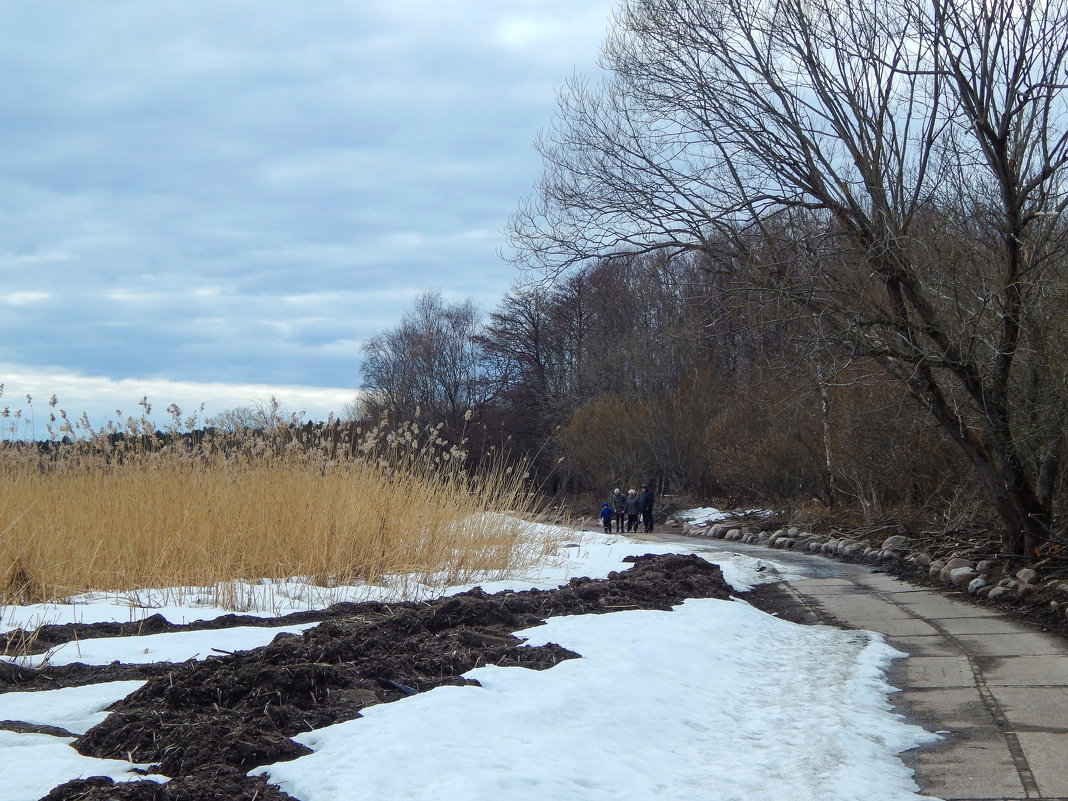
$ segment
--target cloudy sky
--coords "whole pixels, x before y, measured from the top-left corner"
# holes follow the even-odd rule
[[[0,8],[0,244],[1,407],[23,408],[30,393],[38,419],[53,392],[62,408],[94,419],[141,412],[136,403],[145,394],[159,411],[172,402],[190,410],[206,402],[208,413],[278,397],[286,407],[319,419],[352,399],[358,380],[360,343],[396,323],[418,293],[433,288],[456,300],[471,297],[490,310],[517,273],[498,256],[508,215],[541,170],[531,140],[551,122],[556,91],[575,70],[592,73],[613,0],[324,0],[320,2],[121,0],[14,0]]]

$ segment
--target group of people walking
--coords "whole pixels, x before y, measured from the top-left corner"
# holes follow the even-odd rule
[[[614,523],[616,532],[623,532],[625,523],[627,533],[637,531],[640,517],[644,533],[653,533],[653,494],[647,485],[642,485],[640,495],[635,489],[631,489],[624,495],[619,487],[614,490],[611,500],[603,503],[600,515],[606,533],[612,533]]]

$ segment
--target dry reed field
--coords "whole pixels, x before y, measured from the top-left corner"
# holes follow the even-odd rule
[[[477,470],[466,469],[462,445],[445,444],[438,431],[405,424],[363,431],[354,424],[280,425],[264,430],[157,432],[143,420],[94,431],[84,419],[72,426],[62,414],[47,442],[0,441],[0,605],[69,598],[85,591],[135,591],[148,588],[183,587],[216,593],[215,602],[240,611],[251,603],[228,583],[299,577],[325,587],[359,581],[371,583],[386,575],[412,575],[435,586],[458,581],[479,572],[502,573],[536,559],[548,545],[531,541],[518,518],[535,514],[535,495],[528,490],[522,468],[511,469],[502,458]]]

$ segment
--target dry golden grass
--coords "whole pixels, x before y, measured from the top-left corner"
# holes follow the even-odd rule
[[[535,502],[521,474],[498,462],[475,472],[463,469],[463,453],[437,439],[437,432],[405,424],[389,432],[383,427],[367,433],[350,424],[321,428],[288,426],[201,438],[173,431],[161,436],[151,431],[86,431],[86,436],[42,446],[25,443],[0,443],[0,605],[66,598],[85,591],[128,591],[167,587],[218,587],[220,583],[301,577],[328,586],[359,581],[371,583],[386,575],[414,574],[443,585],[484,571],[501,572],[521,566],[539,555],[518,521],[486,513],[506,509],[518,516],[533,514]],[[237,609],[248,604],[239,597],[217,597]]]

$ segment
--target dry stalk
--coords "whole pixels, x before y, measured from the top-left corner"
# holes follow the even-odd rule
[[[333,586],[403,573],[454,581],[477,573],[505,571],[532,559],[515,519],[487,517],[488,511],[509,510],[517,516],[534,514],[536,503],[520,470],[511,470],[502,460],[468,471],[463,446],[442,442],[437,431],[406,423],[364,431],[354,426],[312,427],[287,425],[228,433],[157,431],[135,420],[94,431],[83,417],[76,437],[42,443],[0,442],[0,566],[0,604],[63,599],[85,591],[134,592],[150,588],[184,587],[199,594],[214,587],[217,601],[237,610],[256,604],[254,585],[261,580],[316,577],[321,584]]]

